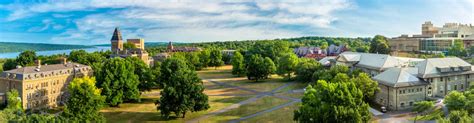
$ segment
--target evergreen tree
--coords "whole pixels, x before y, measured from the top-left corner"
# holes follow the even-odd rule
[[[208,101],[208,96],[202,92],[205,90],[203,84],[201,80],[197,75],[195,71],[189,69],[184,60],[176,58],[169,58],[164,61],[161,67],[161,74],[160,79],[163,85],[163,89],[160,93],[161,95],[160,99],[156,102],[157,106],[157,110],[160,110],[161,114],[165,117],[169,117],[172,112],[177,115],[182,115],[184,119],[186,112],[190,111],[193,112],[197,111],[206,110],[210,108]]]
[[[308,86],[302,99],[302,104],[299,109],[294,111],[294,120],[304,123],[315,122],[327,123],[348,122],[367,122],[371,119],[371,115],[369,112],[369,108],[368,104],[363,101],[363,96],[362,92],[356,87],[354,83],[350,82],[330,83],[320,79],[314,87]]]
[[[101,95],[100,89],[94,86],[96,82],[94,78],[85,77],[83,78],[75,78],[68,86],[68,91],[70,95],[62,115],[67,118],[74,121],[92,121],[101,122],[105,120],[105,119],[99,111],[105,101],[105,97]]]
[[[113,58],[106,61],[101,65],[95,65],[101,67],[99,73],[95,73],[97,81],[96,86],[102,89],[101,95],[106,96],[106,103],[111,106],[117,106],[125,101],[139,101],[140,93],[138,88],[139,82],[139,78],[134,72],[135,68],[132,63],[128,62],[121,58]]]
[[[296,67],[298,64],[298,57],[293,53],[283,55],[280,59],[279,57],[279,63],[277,73],[281,76],[285,76],[289,81],[291,78],[291,74],[296,71]]]
[[[245,75],[246,72],[245,67],[243,55],[239,52],[235,52],[234,54],[231,63],[232,61],[232,66],[233,66],[232,70],[232,74],[234,75],[241,76]]]

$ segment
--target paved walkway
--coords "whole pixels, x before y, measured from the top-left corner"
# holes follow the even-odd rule
[[[245,88],[238,86],[233,85],[226,83],[216,81],[212,79],[202,79],[211,82],[217,85],[223,86],[229,88],[233,88],[251,92],[255,93],[255,97],[248,99],[232,105],[219,110],[214,112],[209,113],[200,117],[187,121],[185,122],[190,123],[197,123],[208,118],[228,111],[239,107],[242,105],[254,102],[259,99],[266,96],[270,96],[283,99],[290,100],[292,101],[290,102],[276,106],[266,110],[234,120],[228,122],[238,122],[267,113],[276,110],[293,104],[299,102],[301,102],[301,99],[277,95],[274,95],[276,92],[284,88],[285,88],[294,83],[288,83],[284,85],[272,90],[268,92],[262,92],[251,89]],[[229,96],[244,96],[241,94],[237,94],[233,95],[229,94],[223,94],[221,95],[217,95],[215,96],[220,96],[224,95]],[[299,89],[295,91],[292,90],[288,91],[292,93],[297,93],[304,89]],[[251,94],[244,94],[248,96],[253,95]]]
[[[380,116],[384,114],[384,113],[381,112],[377,110],[372,108],[373,107],[369,107],[369,111],[375,116]]]

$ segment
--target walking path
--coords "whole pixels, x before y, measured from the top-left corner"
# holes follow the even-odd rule
[[[251,92],[255,93],[255,97],[248,99],[232,105],[219,110],[214,112],[209,113],[200,117],[187,121],[185,122],[190,123],[198,123],[198,122],[208,118],[228,111],[239,107],[242,105],[254,102],[259,99],[266,96],[270,96],[288,100],[291,100],[291,102],[276,106],[266,110],[259,112],[231,121],[229,122],[237,122],[241,121],[264,114],[293,104],[299,102],[301,102],[301,99],[300,99],[289,97],[278,95],[274,95],[276,92],[293,84],[295,83],[288,83],[284,85],[272,90],[268,92],[262,92],[251,89],[241,87],[222,82],[220,82],[210,79],[203,79],[210,82],[211,82],[215,84],[229,88],[233,88]],[[243,96],[243,94],[237,94],[233,95],[229,94],[223,94],[221,95],[217,95],[215,96],[220,96],[224,95],[229,96]],[[289,90],[293,93],[301,92],[302,89],[299,89],[295,91],[293,90]],[[244,94],[248,96],[252,94]]]

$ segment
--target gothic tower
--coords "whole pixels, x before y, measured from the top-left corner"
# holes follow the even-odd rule
[[[113,35],[111,39],[111,51],[114,53],[116,53],[122,50],[123,50],[123,43],[121,33],[118,27],[116,27],[114,31]]]

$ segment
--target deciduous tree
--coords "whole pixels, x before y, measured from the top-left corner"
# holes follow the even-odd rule
[[[390,49],[387,42],[387,38],[383,36],[379,35],[376,35],[372,40],[370,44],[370,47],[369,52],[371,53],[388,54],[390,53]]]
[[[95,78],[83,77],[85,78],[75,78],[68,86],[68,91],[70,95],[62,115],[67,118],[74,121],[92,121],[101,122],[105,120],[105,119],[99,111],[103,104],[104,104],[105,98],[104,96],[101,96],[101,91],[95,85],[96,83]]]
[[[378,82],[375,81],[371,79],[371,77],[366,73],[362,72],[357,75],[358,76],[352,76],[354,77],[350,80],[353,82],[354,82],[357,87],[363,92],[364,98],[365,101],[368,102],[372,101],[375,97],[376,92],[380,91],[379,90],[378,86]]]
[[[245,75],[246,71],[244,61],[243,55],[239,52],[235,52],[234,54],[231,63],[232,61],[232,66],[233,66],[232,70],[232,74],[234,75],[241,76]]]
[[[321,69],[321,64],[315,60],[307,58],[302,58],[298,61],[300,61],[296,67],[296,72],[295,70],[296,77],[299,81],[306,82],[310,82],[312,77],[313,73],[320,69]]]
[[[102,95],[106,97],[106,103],[111,106],[117,106],[125,101],[139,101],[140,93],[138,88],[139,82],[139,78],[134,72],[135,69],[132,63],[128,62],[121,58],[113,58],[107,60],[101,65],[95,65],[101,67],[99,73],[95,74],[97,81],[96,86],[102,89]]]
[[[17,65],[24,66],[30,66],[35,65],[35,60],[37,60],[36,52],[34,51],[26,50],[28,51],[25,51],[19,54],[19,55],[16,59],[16,61]]]
[[[463,94],[463,93],[456,91],[452,91],[447,95],[446,96],[443,103],[445,103],[449,110],[462,110],[464,107],[466,102],[466,98]]]
[[[220,50],[216,49],[212,49],[210,52],[210,57],[209,66],[211,67],[215,67],[217,70],[217,67],[219,67],[223,65],[225,63],[222,60],[222,54]]]
[[[322,122],[326,123],[341,122],[367,122],[370,120],[371,116],[368,109],[369,108],[368,104],[363,101],[363,96],[362,92],[356,87],[354,83],[349,82],[335,83],[329,83],[323,80],[319,80],[315,86],[308,86],[302,99],[302,104],[299,109],[294,111],[294,120],[305,123],[308,122]]]
[[[284,55],[280,58],[279,59],[279,63],[277,71],[278,75],[283,76],[287,78],[287,80],[290,80],[291,78],[291,74],[295,72],[296,68],[296,67],[298,64],[298,57],[293,53],[289,53]]]
[[[206,110],[210,108],[208,101],[208,96],[203,93],[204,87],[201,79],[197,76],[196,72],[188,68],[188,67],[182,59],[174,58],[169,58],[162,63],[161,69],[161,73],[160,79],[163,85],[163,89],[160,93],[161,95],[160,99],[156,102],[157,108],[161,113],[164,117],[168,117],[172,112],[177,115],[181,115],[185,117],[186,112],[190,111],[193,112],[197,111]]]

